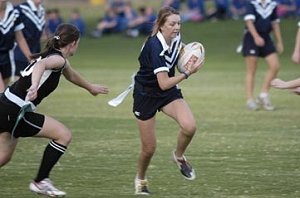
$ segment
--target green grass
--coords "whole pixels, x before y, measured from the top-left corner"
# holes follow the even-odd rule
[[[154,197],[180,198],[184,197],[205,198],[221,198],[225,197],[242,198],[265,198],[300,197],[300,170],[299,166],[300,140],[300,106],[299,97],[284,91],[272,89],[271,94],[273,102],[278,109],[273,112],[260,111],[252,112],[245,110],[244,84],[245,66],[242,57],[235,53],[235,48],[239,44],[244,24],[239,20],[213,23],[183,24],[183,40],[187,42],[199,40],[205,45],[207,55],[205,67],[189,79],[181,83],[184,95],[194,112],[198,126],[198,131],[186,154],[197,172],[197,179],[191,182],[184,180],[171,160],[171,152],[175,147],[178,128],[172,120],[160,113],[157,117],[157,133],[158,147],[148,172],[150,187]],[[71,57],[71,63],[84,76],[94,82],[106,84],[110,89],[110,95],[92,97],[87,92],[72,85],[62,78],[60,87],[40,105],[38,111],[54,117],[67,125],[73,132],[73,140],[66,153],[52,171],[51,177],[57,186],[66,191],[71,198],[126,197],[133,197],[133,181],[136,171],[137,158],[139,150],[139,138],[135,121],[131,112],[132,100],[131,95],[117,108],[108,107],[107,102],[125,89],[130,82],[130,75],[138,69],[137,57],[144,38],[128,39],[119,34],[95,40],[82,38],[77,56]],[[28,185],[31,179],[35,176],[44,148],[48,141],[43,139],[26,138],[20,140],[12,161],[0,170],[0,197],[21,198],[38,197],[29,192]],[[299,77],[299,65],[291,64],[290,57],[294,43],[296,24],[295,20],[282,21],[282,30],[286,51],[280,58],[282,66],[278,76],[286,80]],[[257,72],[256,93],[258,93],[266,67],[262,59]]]

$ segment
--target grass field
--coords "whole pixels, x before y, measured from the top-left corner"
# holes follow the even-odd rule
[[[291,198],[300,197],[300,106],[299,97],[284,91],[271,90],[272,99],[277,108],[274,112],[259,111],[253,112],[245,110],[244,85],[245,67],[242,57],[234,51],[240,41],[244,22],[238,21],[221,22],[194,24],[184,24],[182,28],[184,42],[201,41],[206,47],[206,63],[204,68],[189,79],[181,83],[184,95],[193,110],[198,123],[198,132],[186,153],[197,172],[197,179],[191,182],[184,180],[171,160],[171,152],[175,147],[178,128],[174,122],[162,114],[157,115],[157,131],[158,147],[148,172],[148,177],[153,197],[176,198],[188,197],[199,198],[279,198],[286,197]],[[103,198],[133,197],[133,182],[136,171],[136,163],[139,150],[139,139],[135,120],[131,112],[132,100],[131,95],[117,108],[108,107],[107,102],[130,84],[130,75],[138,69],[137,57],[144,38],[129,39],[120,35],[114,35],[95,40],[82,38],[77,56],[71,57],[71,63],[84,76],[94,82],[103,83],[110,88],[110,95],[93,97],[83,90],[79,89],[63,79],[58,89],[40,105],[38,111],[55,117],[73,130],[73,140],[66,153],[52,171],[51,177],[57,186],[66,191],[70,198]],[[25,198],[38,197],[27,190],[29,183],[36,173],[47,140],[28,138],[20,140],[12,161],[0,170],[0,198]],[[299,65],[291,64],[290,57],[294,43],[296,20],[285,20],[281,25],[286,51],[281,57],[282,68],[278,76],[287,80],[299,77]],[[256,95],[258,91],[267,65],[261,60],[257,74]]]

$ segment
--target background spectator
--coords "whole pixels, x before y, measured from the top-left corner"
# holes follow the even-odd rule
[[[246,12],[246,2],[248,1],[244,0],[232,0],[230,6],[230,10],[231,18],[232,18],[236,20],[243,16]]]
[[[69,23],[73,24],[75,26],[79,29],[81,36],[84,36],[85,34],[86,25],[84,20],[81,15],[79,10],[77,9],[73,9],[71,12]]]
[[[204,0],[187,0],[187,10],[183,12],[182,16],[182,20],[183,22],[187,21],[191,21],[196,22],[203,20],[205,17],[205,5]]]
[[[47,19],[46,26],[46,30],[48,34],[48,36],[50,36],[54,35],[55,32],[57,27],[64,22],[63,18],[60,16],[60,12],[59,9],[55,8],[54,9],[50,9],[46,11]]]
[[[153,8],[151,7],[145,7],[143,6],[139,8],[139,15],[133,20],[128,24],[128,29],[126,33],[128,36],[133,37],[137,37],[139,34],[148,35],[151,33],[154,23],[156,19],[156,15]]]
[[[296,9],[297,9],[296,2],[295,0],[276,0],[277,4],[278,2],[277,9],[277,13],[278,17],[283,18],[287,17],[291,17],[295,15]]]

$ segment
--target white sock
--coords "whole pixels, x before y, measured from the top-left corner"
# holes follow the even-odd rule
[[[261,92],[259,96],[259,97],[264,98],[268,97],[268,93],[266,92]]]

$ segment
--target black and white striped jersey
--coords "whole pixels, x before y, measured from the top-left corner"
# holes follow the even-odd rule
[[[19,17],[19,11],[16,9],[14,9],[13,5],[9,2],[6,3],[6,8],[4,16],[0,22],[0,54],[5,53],[6,53],[14,47],[15,41],[15,31],[21,30],[24,28],[24,24],[21,21]]]
[[[36,106],[46,97],[57,88],[61,74],[65,66],[65,64],[60,67],[56,69],[46,70],[44,72],[41,78],[40,83],[38,87],[38,94],[37,98],[31,102]],[[31,78],[33,69],[36,65],[35,63],[40,60],[37,59],[36,61],[28,65],[25,69],[21,74],[22,75],[19,80],[18,80],[8,88],[10,93],[18,97],[22,100],[24,101],[27,94],[27,90],[31,85]],[[63,57],[61,52],[57,50],[52,50],[44,57],[40,57],[42,58],[46,58],[52,55],[59,55]]]
[[[20,20],[21,20],[25,27],[22,31],[29,47],[31,52],[32,53],[36,53],[40,52],[40,39],[42,35],[45,25],[45,11],[43,6],[36,7],[32,0],[27,0],[27,1],[15,7],[18,9],[20,14]],[[27,61],[26,57],[24,56],[19,47],[15,50],[15,59]]]
[[[140,64],[139,70],[136,75],[135,80],[142,85],[148,87],[159,88],[159,87],[156,75],[159,72],[168,72],[168,75],[171,77],[175,75],[175,66],[177,63],[178,55],[182,45],[181,42],[181,37],[179,33],[172,41],[169,47],[160,31],[155,36],[149,37],[142,48],[140,55],[138,59]]]
[[[246,13],[244,17],[244,20],[253,20],[254,22],[255,27],[257,31],[258,32],[262,34],[269,34],[272,30],[272,23],[275,22],[279,22],[279,19],[276,12],[277,4],[276,2],[271,0],[267,0],[263,3],[259,0],[251,0],[247,5],[247,9]]]

